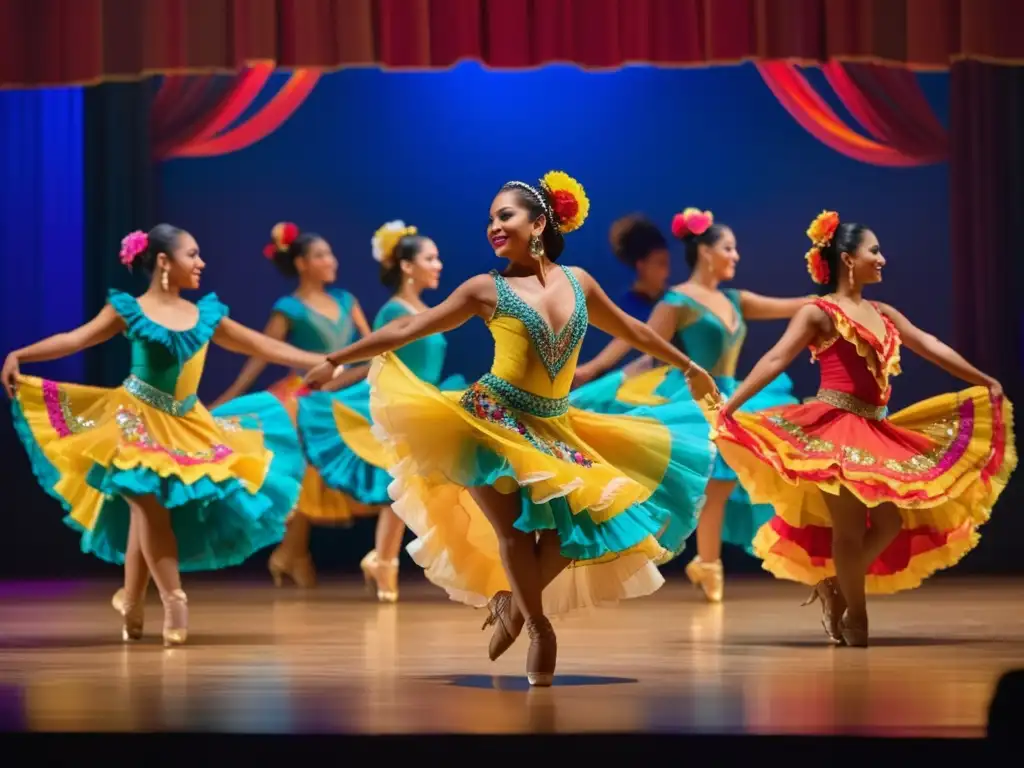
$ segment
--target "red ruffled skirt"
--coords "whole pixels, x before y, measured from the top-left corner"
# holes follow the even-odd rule
[[[828,503],[845,489],[869,508],[892,503],[903,519],[900,534],[868,568],[866,587],[870,593],[892,593],[916,587],[935,571],[955,564],[978,543],[978,529],[987,519],[1017,462],[1013,431],[1012,405],[1004,398],[993,399],[986,387],[973,388],[924,400],[887,418],[875,419],[819,401],[753,413],[736,413],[719,421],[714,436],[723,459],[733,468],[754,503],[773,504],[777,514],[756,535],[754,547],[766,570],[781,578],[812,585],[835,573],[832,558],[832,524]]]

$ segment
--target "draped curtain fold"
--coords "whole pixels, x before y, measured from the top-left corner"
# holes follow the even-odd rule
[[[95,83],[101,80],[137,79],[156,72],[183,74],[235,71],[265,61],[282,68],[329,70],[357,66],[379,66],[394,69],[444,68],[470,58],[496,68],[528,68],[554,62],[572,62],[587,68],[614,68],[634,62],[672,66],[722,64],[777,58],[817,64],[831,59],[869,61],[943,70],[959,59],[1009,62],[1024,61],[1024,4],[1016,0],[175,0],[173,0],[5,0],[0,5],[0,87]]]
[[[234,152],[252,145],[274,132],[298,109],[315,87],[320,75],[316,70],[299,70],[292,74],[288,81],[262,108],[242,122],[238,122],[265,88],[274,70],[272,63],[262,63],[244,69],[231,78],[213,75],[191,77],[170,75],[164,78],[151,108],[150,123],[154,160],[166,160],[178,157],[204,157]]]
[[[1008,223],[1022,201],[1019,187],[1006,182],[1006,169],[1020,159],[1020,69],[1008,66],[1024,62],[1024,0],[496,0],[146,0],[6,0],[0,4],[0,88],[97,82],[108,80],[144,80],[157,73],[168,74],[155,97],[139,84],[131,97],[96,88],[86,137],[99,148],[88,151],[87,176],[100,189],[95,198],[136,200],[117,216],[97,207],[88,247],[113,253],[114,237],[150,218],[154,199],[147,176],[152,159],[210,156],[245,148],[275,130],[308,96],[321,72],[355,66],[377,66],[392,69],[439,69],[473,58],[495,68],[520,69],[561,62],[593,69],[614,69],[634,62],[667,66],[698,66],[756,61],[767,85],[804,128],[837,151],[864,162],[899,168],[946,161],[950,163],[958,344],[993,370],[1019,369],[1015,319],[1007,286],[1020,279]],[[933,116],[909,69],[951,69],[953,116],[948,130]],[[821,65],[830,87],[859,127],[848,125],[806,81],[797,64]],[[295,70],[292,79],[264,107],[242,122],[273,67]],[[216,72],[228,78],[195,77]]]
[[[847,110],[870,136],[866,136],[851,127],[831,109],[823,97],[816,92],[799,69],[788,62],[759,62],[756,66],[765,82],[782,105],[806,131],[834,150],[859,161],[880,166],[909,167],[944,162],[948,157],[948,137],[945,129],[935,116],[920,89],[913,72],[874,65],[843,64],[834,60],[821,67],[829,84]]]

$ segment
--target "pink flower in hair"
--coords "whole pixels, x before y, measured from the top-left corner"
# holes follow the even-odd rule
[[[134,259],[148,247],[148,238],[147,234],[141,231],[134,231],[122,239],[121,243],[120,258],[120,262],[130,269]]]
[[[710,228],[714,221],[712,213],[694,208],[687,208],[681,213],[676,214],[673,218],[671,228],[674,236],[681,239],[689,235],[699,236],[703,234]]]

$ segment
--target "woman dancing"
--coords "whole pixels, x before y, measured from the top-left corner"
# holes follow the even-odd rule
[[[371,431],[370,384],[363,381],[342,391],[312,392],[301,400],[298,423],[308,459],[327,487],[371,509],[379,509],[374,548],[363,558],[360,565],[368,584],[375,586],[378,601],[396,602],[399,596],[398,577],[400,552],[405,526],[392,510],[388,489],[391,479],[386,470],[387,462],[383,446]],[[405,321],[429,309],[422,299],[422,292],[438,288],[442,264],[436,244],[402,221],[393,221],[381,226],[372,239],[373,256],[380,266],[380,280],[393,294],[374,318],[374,330]],[[443,390],[465,388],[465,380],[458,375],[441,381],[448,346],[444,334],[436,333],[412,342],[396,352],[399,358],[418,379]],[[341,388],[343,373],[326,388],[332,390]]]
[[[619,307],[636,319],[646,321],[664,295],[670,272],[670,255],[665,237],[654,223],[644,217],[635,214],[618,219],[611,227],[609,239],[614,255],[636,273],[635,283],[619,299]],[[651,367],[651,357],[632,351],[615,362],[626,360],[628,364],[585,383],[574,390],[570,396],[571,404],[579,409],[607,412],[626,412],[635,406],[616,399],[620,389],[629,377]],[[581,375],[577,368],[577,384],[592,378],[592,374]],[[617,341],[613,339],[605,348],[618,348]],[[607,406],[622,402],[621,409]]]
[[[861,223],[841,222],[836,212],[822,212],[807,232],[813,246],[806,256],[811,277],[827,294],[799,311],[778,343],[756,365],[747,379],[719,411],[716,439],[723,455],[755,502],[772,503],[777,515],[756,534],[755,551],[773,575],[815,586],[810,601],[821,599],[825,631],[835,643],[863,647],[869,643],[865,593],[891,593],[914,588],[935,571],[955,564],[978,542],[977,528],[985,522],[1017,463],[1012,426],[1012,407],[997,381],[973,367],[951,348],[915,326],[892,306],[863,300],[863,287],[880,282],[885,261],[876,235]],[[923,401],[889,416],[891,378],[899,373],[902,344],[949,373],[976,386]],[[816,401],[757,413],[737,411],[806,347],[821,366],[821,382]]]
[[[729,226],[714,221],[711,212],[690,208],[672,218],[672,234],[683,241],[691,278],[668,292],[651,315],[649,324],[662,338],[671,339],[711,372],[721,393],[728,398],[737,388],[736,368],[746,335],[747,321],[789,318],[808,302],[808,298],[770,298],[742,290],[720,288],[722,283],[734,279],[739,258],[736,236]],[[736,481],[736,475],[719,456],[707,488],[707,498],[696,533],[697,554],[686,568],[686,575],[710,602],[721,602],[724,592],[724,572],[720,556],[723,541],[753,553],[752,542],[759,527],[774,515],[768,504],[755,505]],[[573,405],[603,412],[622,413],[649,406],[656,408],[635,413],[660,418],[678,402],[689,402],[691,398],[682,378],[672,368],[660,367],[646,373],[626,377],[612,396],[600,401],[594,394],[602,389],[607,396],[609,389],[603,383],[613,373],[580,388],[573,397]],[[759,395],[744,406],[744,410],[756,411],[796,402],[789,377],[781,372]],[[578,378],[583,381],[615,365],[628,347],[618,339],[582,368]]]
[[[331,287],[337,277],[338,263],[329,243],[321,236],[312,232],[301,232],[293,222],[281,222],[271,230],[271,243],[264,248],[264,254],[285,277],[299,279],[295,292],[276,300],[263,333],[272,338],[284,340],[298,348],[320,354],[346,346],[357,335],[366,336],[370,329],[359,303],[349,291]],[[350,524],[354,516],[372,513],[373,509],[356,503],[349,497],[326,486],[314,467],[308,466],[298,504],[288,521],[284,538],[268,559],[268,568],[276,585],[280,586],[286,576],[303,588],[315,587],[316,573],[309,551],[310,525]],[[293,370],[268,390],[285,405],[294,421],[303,406],[302,377]],[[234,382],[215,403],[213,407],[246,393],[268,364],[264,358],[252,357],[245,364]],[[365,378],[368,368],[363,366],[341,373],[332,386],[343,387]]]
[[[589,413],[569,408],[567,397],[587,321],[684,370],[697,398],[717,394],[712,377],[657,334],[616,307],[592,278],[581,269],[554,266],[564,247],[563,235],[581,226],[590,206],[579,184],[562,172],[551,172],[536,186],[516,181],[505,184],[492,203],[487,234],[496,255],[511,262],[503,275],[495,271],[466,281],[438,306],[381,329],[337,353],[307,376],[311,387],[329,378],[333,364],[379,357],[371,367],[371,408],[375,429],[389,450],[394,510],[419,537],[408,549],[429,578],[460,602],[491,610],[485,626],[496,624],[488,652],[494,660],[512,644],[525,624],[531,639],[526,672],[531,685],[551,685],[558,645],[548,617],[577,608],[653,593],[664,581],[654,564],[669,553],[658,538],[685,537],[694,527],[713,452],[708,441],[676,444],[668,427],[653,420]],[[476,315],[487,322],[495,343],[493,368],[464,392],[443,393],[420,380],[390,351],[424,336],[458,327]]]
[[[120,260],[130,269],[140,267],[152,277],[148,290],[139,299],[112,289],[107,304],[91,322],[8,354],[1,377],[12,402],[15,427],[41,485],[68,512],[64,522],[82,533],[82,550],[125,567],[123,633],[125,640],[142,637],[145,592],[150,573],[157,583],[164,608],[163,638],[166,645],[183,644],[187,637],[187,598],[181,587],[180,571],[212,570],[238,564],[259,549],[280,542],[286,518],[298,498],[304,465],[298,438],[285,409],[266,392],[240,398],[211,414],[195,397],[210,341],[241,354],[259,355],[294,368],[312,368],[325,358],[267,337],[227,318],[228,309],[211,292],[194,304],[182,298],[179,291],[197,289],[205,265],[194,237],[179,228],[163,223],[146,234],[138,231],[124,238]],[[112,389],[59,383],[20,375],[19,364],[62,358],[101,343],[123,331],[132,344],[132,368],[123,385]]]

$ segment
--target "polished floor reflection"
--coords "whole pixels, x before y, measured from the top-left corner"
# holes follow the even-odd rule
[[[524,676],[526,636],[497,663],[488,662],[482,613],[445,601],[438,590],[417,581],[403,586],[403,603],[380,606],[352,582],[327,583],[309,594],[252,582],[188,580],[192,633],[187,647],[165,651],[158,639],[162,611],[154,597],[147,616],[150,638],[129,646],[120,643],[118,618],[108,605],[115,583],[0,583],[0,730],[75,731],[193,731],[255,733],[409,733],[682,732],[782,734],[983,735],[987,704],[1000,673],[1024,663],[1024,581],[937,579],[913,593],[875,600],[871,603],[873,648],[840,650],[825,644],[816,607],[800,608],[805,589],[765,579],[729,581],[726,604],[710,607],[676,581],[650,598],[558,622],[559,672],[554,688],[529,691]]]

